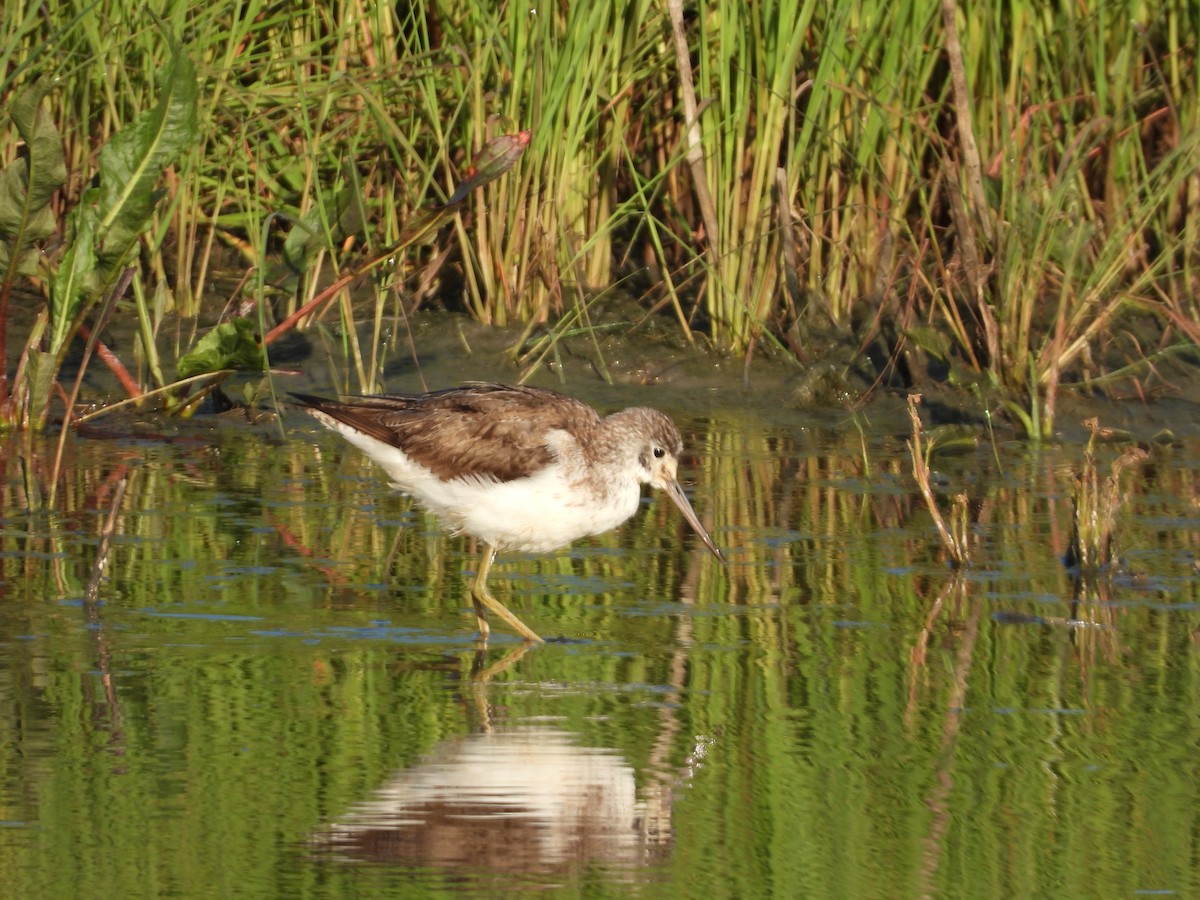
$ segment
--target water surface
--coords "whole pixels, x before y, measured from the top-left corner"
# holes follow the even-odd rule
[[[704,417],[675,410],[689,449],[684,472],[697,510],[732,560],[725,570],[700,547],[668,500],[651,497],[625,527],[550,557],[501,556],[489,585],[549,643],[530,649],[498,629],[486,651],[476,648],[467,589],[479,550],[412,508],[355,451],[299,414],[287,416],[287,440],[269,425],[194,423],[186,435],[73,439],[60,514],[31,513],[15,450],[7,456],[0,555],[0,897],[668,896],[673,898],[1198,895],[1197,658],[1198,444],[1155,445],[1149,462],[1127,472],[1118,523],[1124,568],[1112,578],[1077,586],[1061,562],[1071,530],[1073,476],[1083,461],[1082,443],[1041,448],[990,445],[934,462],[943,497],[968,493],[974,562],[958,577],[949,569],[911,474],[902,434],[879,433],[850,416]],[[103,524],[119,481],[126,485],[102,581],[88,599]],[[1102,474],[1122,448],[1100,448]]]

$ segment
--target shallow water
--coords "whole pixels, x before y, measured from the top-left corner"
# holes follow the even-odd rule
[[[1200,670],[1197,663],[1200,443],[1153,447],[1149,463],[1125,471],[1118,537],[1125,569],[1079,588],[1060,562],[1071,533],[1071,483],[1084,458],[1081,443],[1041,449],[989,445],[935,462],[944,499],[967,492],[974,562],[954,578],[912,478],[903,433],[881,434],[852,420],[701,418],[675,411],[690,452],[684,463],[697,510],[731,558],[725,570],[700,548],[668,500],[652,497],[625,527],[550,557],[502,556],[489,583],[549,643],[530,649],[498,629],[487,651],[477,651],[465,588],[477,551],[386,490],[379,474],[338,438],[289,413],[285,440],[273,426],[196,423],[187,435],[72,440],[61,515],[30,514],[15,451],[8,455],[0,549],[0,897],[61,897],[609,896],[732,897],[1101,896],[1198,893]],[[127,483],[102,581],[88,600],[101,529],[119,480]],[[1099,448],[1101,476],[1123,448]]]

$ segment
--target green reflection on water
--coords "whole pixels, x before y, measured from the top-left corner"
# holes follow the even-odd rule
[[[477,684],[471,668],[499,664],[519,645],[501,635],[477,662],[465,586],[475,551],[384,490],[381,477],[332,435],[277,445],[257,431],[223,433],[214,452],[201,443],[76,441],[63,515],[26,515],[16,467],[7,473],[0,555],[0,822],[3,897],[492,895],[536,889],[549,895],[702,897],[1107,896],[1154,890],[1197,894],[1197,585],[1190,567],[1200,544],[1194,451],[1132,483],[1121,538],[1140,575],[1087,591],[1072,611],[1073,584],[1058,562],[1071,518],[1066,474],[1082,452],[1071,447],[992,468],[990,447],[943,474],[972,495],[977,564],[955,583],[937,557],[934,534],[895,441],[862,449],[859,437],[724,423],[691,423],[696,504],[733,560],[726,573],[697,548],[671,505],[654,500],[623,528],[555,557],[503,559],[491,584],[532,627],[567,640],[532,650]],[[424,859],[411,847],[386,862],[323,848],[320,835],[423,773],[451,772],[472,738],[534,728],[565,756],[632,782],[618,807],[634,811],[606,827],[640,829],[637,855],[579,837],[550,861],[503,848],[518,865]],[[111,486],[123,475],[129,482],[98,607],[83,604]],[[501,839],[502,827],[486,817],[472,840]],[[1095,623],[1087,629],[1060,624],[1069,614]]]

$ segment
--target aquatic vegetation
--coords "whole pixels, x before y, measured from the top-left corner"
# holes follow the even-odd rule
[[[1092,12],[1018,4],[966,16],[955,2],[837,4],[776,0],[748,7],[648,3],[499,5],[470,0],[427,0],[390,8],[168,3],[157,15],[105,0],[83,10],[54,1],[10,4],[0,28],[0,109],[42,83],[41,116],[57,133],[56,182],[38,178],[41,214],[11,241],[4,284],[26,278],[17,262],[36,248],[44,266],[82,273],[65,249],[100,150],[157,102],[160,76],[179,52],[196,63],[195,132],[157,172],[146,228],[137,234],[131,305],[115,299],[117,316],[137,317],[139,347],[126,363],[142,388],[168,386],[172,367],[227,310],[250,320],[264,336],[291,318],[317,334],[340,384],[362,390],[376,388],[387,361],[409,350],[388,325],[423,304],[444,306],[496,325],[526,324],[513,356],[542,325],[550,335],[613,327],[593,314],[593,298],[618,284],[637,300],[645,315],[618,320],[624,329],[662,313],[682,337],[748,358],[758,349],[805,362],[830,355],[830,343],[882,348],[881,376],[910,388],[924,377],[979,385],[999,398],[993,403],[1035,440],[1052,429],[1062,389],[1160,381],[1164,364],[1195,364],[1198,195],[1190,182],[1197,145],[1196,10],[1175,4],[1158,12],[1128,1]],[[469,161],[503,135],[527,134],[527,149],[504,177],[463,195]],[[47,156],[50,131],[31,132],[8,117],[0,122],[0,165],[8,172]],[[914,347],[932,360],[925,371],[901,371],[895,360]],[[456,208],[408,243],[423,210]],[[67,317],[33,340],[41,348],[68,338]],[[538,338],[534,362],[553,351]]]
[[[1122,491],[1121,478],[1123,471],[1149,459],[1148,453],[1140,447],[1129,447],[1111,463],[1110,474],[1101,483],[1096,456],[1098,439],[1111,438],[1111,430],[1102,428],[1096,418],[1085,422],[1090,434],[1082,463],[1074,478],[1072,497],[1073,518],[1070,542],[1064,562],[1087,577],[1111,576],[1119,565],[1120,557],[1116,540],[1118,521],[1125,497]]]
[[[966,493],[959,493],[955,495],[948,521],[942,512],[931,485],[930,458],[937,444],[924,432],[917,408],[921,399],[920,395],[909,395],[908,400],[908,409],[912,424],[912,436],[906,443],[912,464],[912,473],[937,530],[941,543],[954,567],[959,568],[966,566],[970,559],[967,501]]]
[[[0,261],[5,267],[0,292],[0,351],[7,361],[7,329],[11,292],[18,277],[32,278],[44,286],[43,301],[21,353],[10,391],[6,378],[0,378],[0,423],[38,428],[45,425],[49,401],[71,341],[107,295],[108,311],[128,286],[125,270],[136,254],[161,195],[155,190],[162,172],[195,137],[196,78],[191,60],[176,52],[161,75],[159,98],[100,148],[91,184],[79,197],[63,223],[65,246],[56,258],[42,253],[40,245],[55,232],[51,200],[68,179],[60,138],[43,101],[51,87],[45,78],[32,83],[17,96],[11,111],[12,122],[25,142],[28,153],[12,162],[3,172],[4,190],[0,195]]]

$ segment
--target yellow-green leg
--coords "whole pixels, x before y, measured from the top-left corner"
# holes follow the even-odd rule
[[[481,640],[486,641],[490,633],[490,627],[487,620],[487,609],[491,610],[501,618],[514,630],[530,642],[544,642],[539,636],[501,603],[491,595],[487,588],[486,580],[497,551],[496,546],[488,545],[481,559],[478,572],[471,588],[471,594],[476,613]]]

